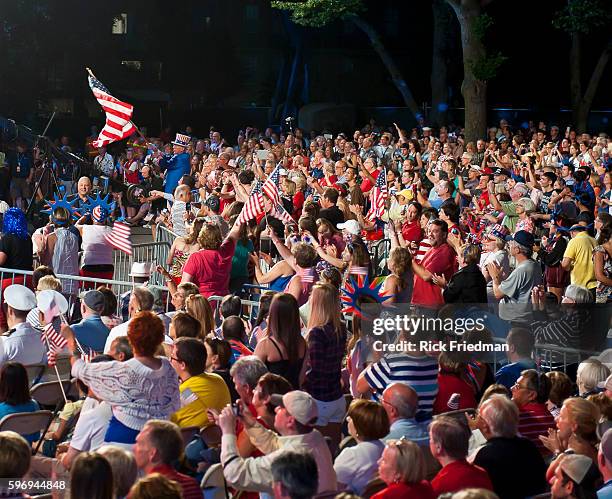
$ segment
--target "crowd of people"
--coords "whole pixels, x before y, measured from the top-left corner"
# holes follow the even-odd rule
[[[166,129],[157,137],[134,136],[126,143],[93,149],[94,131],[83,145],[96,173],[79,177],[55,164],[62,191],[33,193],[49,201],[49,223],[33,232],[24,213],[42,159],[23,142],[3,155],[0,256],[3,272],[0,350],[0,416],[40,411],[32,386],[54,378],[52,368],[33,375],[32,365],[54,365],[58,357],[69,358],[74,385],[47,431],[20,434],[0,430],[0,477],[64,480],[72,498],[197,498],[218,477],[228,494],[282,498],[518,498],[548,494],[554,498],[612,497],[612,378],[606,357],[579,352],[588,342],[604,349],[609,325],[606,305],[612,298],[612,142],[605,133],[593,135],[541,122],[514,127],[503,119],[477,142],[466,142],[461,127],[380,127],[373,121],[351,135],[245,128],[233,142],[214,129],[200,140],[189,126],[174,137]],[[131,269],[132,289],[120,295],[112,283],[104,285],[87,279],[114,279],[112,233],[117,222],[158,233],[162,226],[174,237],[165,262],[134,262]],[[384,336],[390,347],[420,339],[410,351],[372,349],[373,308],[382,317],[404,314],[451,319],[479,318],[486,328],[459,329],[397,327]],[[493,344],[493,336],[503,343],[508,359],[499,367],[488,356],[451,349],[450,344]],[[536,355],[536,344],[555,345],[560,351],[545,359]],[[60,352],[50,343],[49,323],[65,339]],[[65,136],[58,145],[67,151],[79,149]],[[161,274],[167,286],[152,285],[153,273]]]

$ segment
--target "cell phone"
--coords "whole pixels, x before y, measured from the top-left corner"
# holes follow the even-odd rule
[[[333,135],[331,134],[324,134],[324,138],[329,139],[327,140],[333,139]]]
[[[240,407],[241,406],[236,403],[233,403],[231,407],[234,414],[234,416],[239,417],[241,414]]]
[[[259,160],[266,160],[268,155],[268,151],[264,150],[258,150],[257,149],[256,154]]]

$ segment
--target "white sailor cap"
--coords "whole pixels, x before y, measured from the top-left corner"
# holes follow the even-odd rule
[[[33,309],[37,306],[35,294],[31,290],[24,286],[19,284],[14,284],[7,287],[4,291],[4,301],[13,309],[21,311],[29,311]]]

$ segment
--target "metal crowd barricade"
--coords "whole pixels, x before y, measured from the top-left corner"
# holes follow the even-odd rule
[[[155,242],[159,243],[160,242],[169,243],[167,244],[172,245],[175,239],[179,236],[170,230],[170,229],[163,225],[158,225],[156,228],[156,237]]]
[[[121,310],[121,295],[133,289],[133,282],[102,279],[69,275],[57,274],[56,277],[62,280],[68,280],[80,283],[91,283],[96,285],[93,287],[104,286],[111,288],[116,295],[118,299],[117,313],[120,314]],[[34,271],[29,271],[4,268],[0,267],[0,280],[3,282],[3,288],[11,284],[23,284],[25,280],[27,285],[29,285],[27,276],[32,276]],[[159,291],[160,296],[156,297],[162,302],[157,304],[157,308],[161,311],[168,311],[171,303],[169,288],[155,285],[154,289]],[[75,302],[77,297],[73,295],[67,296],[71,310]],[[5,278],[8,283],[4,283]]]
[[[544,371],[555,370],[562,370],[565,374],[569,365],[576,364],[590,357],[595,357],[599,356],[601,352],[564,347],[551,344],[535,344],[534,349],[534,357],[538,366]],[[496,372],[501,363],[499,359],[506,360],[506,353],[495,352],[493,361],[494,371]],[[503,344],[506,342],[505,338],[493,337],[493,343]]]
[[[259,300],[248,300],[242,299],[243,315],[250,320],[254,320],[257,316],[259,305]],[[216,306],[212,306],[214,310],[218,310],[218,306],[219,306],[224,297],[222,296],[212,296],[207,299],[211,304],[216,303]]]
[[[158,264],[165,265],[171,245],[171,243],[164,241],[158,242],[138,244],[132,246],[132,255],[130,256],[123,252],[118,250],[113,250],[113,256],[114,270],[113,281],[126,282],[131,281],[130,275],[131,267],[134,262],[147,262],[153,264],[152,272],[150,280],[152,284],[164,286],[163,276],[155,271],[155,266]]]

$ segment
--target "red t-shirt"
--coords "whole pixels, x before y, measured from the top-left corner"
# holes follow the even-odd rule
[[[442,274],[448,282],[457,269],[457,261],[455,252],[446,242],[440,246],[430,248],[423,258],[420,264],[431,273],[436,274]],[[445,304],[442,295],[442,288],[431,282],[425,281],[415,274],[412,300],[412,304],[428,306],[441,304]]]
[[[427,481],[424,480],[419,483],[411,484],[407,484],[403,482],[395,483],[389,485],[381,491],[371,496],[371,499],[435,499],[437,496],[434,492],[431,486]]]
[[[459,406],[455,409],[461,409],[476,408],[477,405],[473,387],[468,382],[455,375],[440,372],[438,375],[438,392],[435,399],[433,407],[433,415],[438,414],[454,410],[448,407],[448,402],[451,396],[455,393],[460,394]]]
[[[492,484],[487,472],[481,468],[465,461],[455,461],[448,464],[441,469],[431,482],[432,487],[436,497],[444,493],[456,492],[468,488],[481,488],[487,490],[493,490]]]
[[[520,407],[519,408],[519,418],[518,431],[521,435],[530,440],[536,445],[541,454],[545,455],[550,453],[542,443],[538,437],[541,435],[548,436],[548,428],[557,428],[554,419],[545,404],[532,402]]]
[[[375,182],[373,182],[368,178],[366,177],[361,184],[361,189],[363,193],[366,193],[370,191],[373,187]],[[377,178],[378,180],[378,176],[381,172],[381,169],[377,169],[370,173],[376,182]]]
[[[192,276],[192,282],[199,286],[200,293],[207,298],[214,295],[224,296],[229,294],[229,277],[236,243],[233,239],[226,239],[221,245],[218,250],[201,250],[191,254],[184,267],[183,272]]]
[[[295,220],[298,220],[301,215],[303,206],[305,199],[303,191],[297,191],[293,197],[293,211],[292,215]]]
[[[178,472],[169,466],[165,465],[158,465],[151,470],[151,473],[158,473],[178,483],[182,490],[182,497],[185,499],[203,499],[203,493],[197,481],[193,478]]]
[[[402,235],[405,241],[410,242],[420,242],[423,236],[423,233],[419,221],[415,221],[413,222],[407,222],[403,224],[401,229]]]

